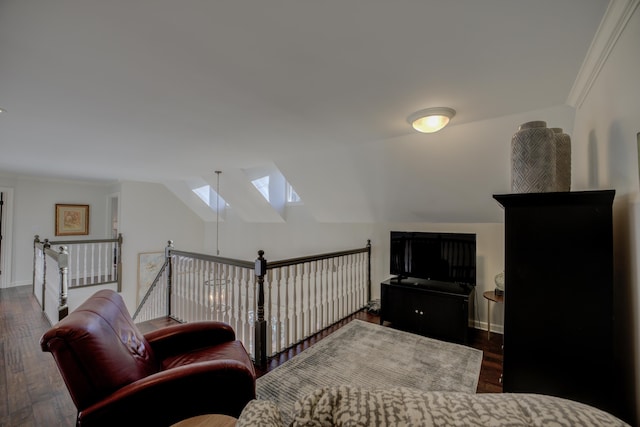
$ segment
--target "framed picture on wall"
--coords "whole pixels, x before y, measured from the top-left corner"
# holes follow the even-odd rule
[[[138,254],[138,289],[137,302],[140,303],[156,277],[160,271],[165,261],[165,252],[144,252]]]
[[[58,236],[85,235],[89,235],[89,205],[69,204],[55,204],[55,235]]]

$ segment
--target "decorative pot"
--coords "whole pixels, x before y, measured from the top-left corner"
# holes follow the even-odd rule
[[[504,277],[504,270],[496,275],[494,279],[495,283],[495,288],[494,293],[497,295],[504,295],[505,286],[504,285],[505,282]]]
[[[556,153],[556,191],[570,191],[571,185],[571,139],[569,135],[563,132],[563,128],[551,128],[554,132],[555,139]]]
[[[520,125],[519,130],[513,135],[511,143],[512,183],[512,192],[517,193],[548,192],[555,191],[556,162],[555,135],[553,131],[546,127],[546,121],[532,121]]]

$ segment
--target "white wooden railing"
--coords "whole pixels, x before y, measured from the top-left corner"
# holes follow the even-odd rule
[[[44,245],[39,245],[34,248],[34,283],[33,292],[49,322],[52,324],[65,317],[68,313],[68,306],[67,302],[68,292],[68,252],[64,246],[54,249]]]
[[[371,244],[363,248],[267,263],[262,250],[255,261],[245,261],[175,250],[170,242],[165,251],[165,262],[133,315],[134,320],[138,323],[168,316],[182,323],[203,320],[219,320],[229,323],[254,359],[261,362],[363,308],[370,299],[370,264]]]
[[[324,254],[314,256],[267,263],[265,282],[265,311],[264,315],[271,333],[267,335],[267,342],[271,351],[266,356],[278,353],[357,311],[364,307],[368,302],[370,293],[369,270],[369,245],[362,249]]]
[[[35,236],[33,248],[33,293],[51,323],[54,323],[66,316],[69,311],[74,309],[91,293],[95,291],[95,287],[111,287],[121,292],[121,257],[122,235],[115,239],[50,241],[46,239],[40,242],[39,236]]]

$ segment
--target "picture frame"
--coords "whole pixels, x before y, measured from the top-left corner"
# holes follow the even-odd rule
[[[90,215],[89,205],[73,204],[55,204],[55,236],[89,235],[89,213]]]
[[[139,305],[148,290],[165,262],[165,252],[143,252],[138,254],[138,291],[137,300]]]

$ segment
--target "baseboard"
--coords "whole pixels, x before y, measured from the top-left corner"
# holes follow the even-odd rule
[[[29,281],[15,281],[6,286],[3,286],[3,288],[7,288],[23,286],[30,286],[33,284]]]
[[[481,321],[475,321],[472,327],[476,329],[487,331],[488,327],[487,322]],[[492,322],[491,327],[491,333],[505,334],[504,333],[504,326],[500,324],[496,325],[495,326]]]

